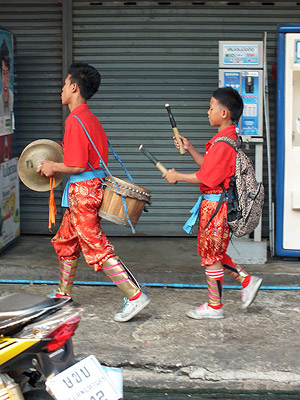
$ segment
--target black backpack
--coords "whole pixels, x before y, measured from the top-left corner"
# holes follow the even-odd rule
[[[222,141],[231,146],[237,153],[235,169],[235,173],[231,178],[228,191],[226,192],[223,182],[221,185],[223,189],[221,196],[216,209],[206,226],[206,228],[219,210],[226,196],[228,223],[231,231],[237,238],[251,233],[258,226],[262,213],[264,198],[264,185],[256,180],[254,168],[252,163],[248,156],[241,150],[241,139],[238,137],[238,142],[226,136],[223,136],[216,139],[212,144]]]

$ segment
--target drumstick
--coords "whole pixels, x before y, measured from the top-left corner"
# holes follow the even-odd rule
[[[139,150],[141,150],[152,163],[164,174],[167,170],[162,163],[157,160],[145,147],[143,144],[139,146]]]
[[[171,124],[173,131],[176,140],[179,145],[180,150],[180,154],[185,154],[185,149],[184,149],[182,141],[179,136],[179,132],[177,127],[175,119],[173,115],[169,104],[165,104],[165,106],[167,110]]]

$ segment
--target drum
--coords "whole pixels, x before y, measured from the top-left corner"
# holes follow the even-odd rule
[[[139,186],[120,179],[115,177],[113,177],[119,188],[119,190],[111,178],[107,177],[104,184],[103,199],[98,214],[102,218],[119,225],[130,226],[126,216],[121,194],[125,197],[129,219],[134,227],[135,227],[146,204],[151,204],[151,191]]]

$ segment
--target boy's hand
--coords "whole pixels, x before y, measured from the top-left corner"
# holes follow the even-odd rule
[[[47,160],[40,162],[40,163],[36,172],[40,173],[41,177],[42,176],[50,177],[54,175],[54,162],[52,161]]]
[[[177,176],[177,172],[174,168],[170,170],[168,170],[165,174],[164,172],[163,177],[168,183],[173,184],[177,184],[178,181]]]
[[[191,144],[188,139],[181,135],[179,135],[179,136],[182,141],[183,146],[185,150],[188,150],[191,145]],[[173,136],[174,144],[177,149],[180,149],[180,147],[175,137],[176,136]]]

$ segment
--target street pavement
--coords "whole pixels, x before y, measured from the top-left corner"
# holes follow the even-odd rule
[[[124,387],[140,388],[185,389],[204,389],[300,391],[300,319],[299,284],[300,260],[269,259],[265,265],[248,265],[245,270],[263,278],[263,285],[254,303],[245,311],[241,310],[240,289],[229,277],[225,277],[223,299],[226,318],[219,320],[193,320],[184,315],[188,309],[207,301],[204,271],[199,265],[200,258],[197,254],[195,238],[171,238],[121,237],[111,239],[115,246],[116,251],[151,297],[151,304],[128,323],[115,323],[112,316],[123,307],[123,295],[115,286],[105,285],[109,282],[101,271],[96,273],[80,259],[73,296],[85,309],[82,319],[74,338],[75,353],[78,360],[92,354],[104,365],[123,368]],[[47,236],[23,235],[0,255],[0,295],[18,291],[48,295],[55,288],[58,272],[56,255]],[[188,285],[201,285],[193,289]]]

